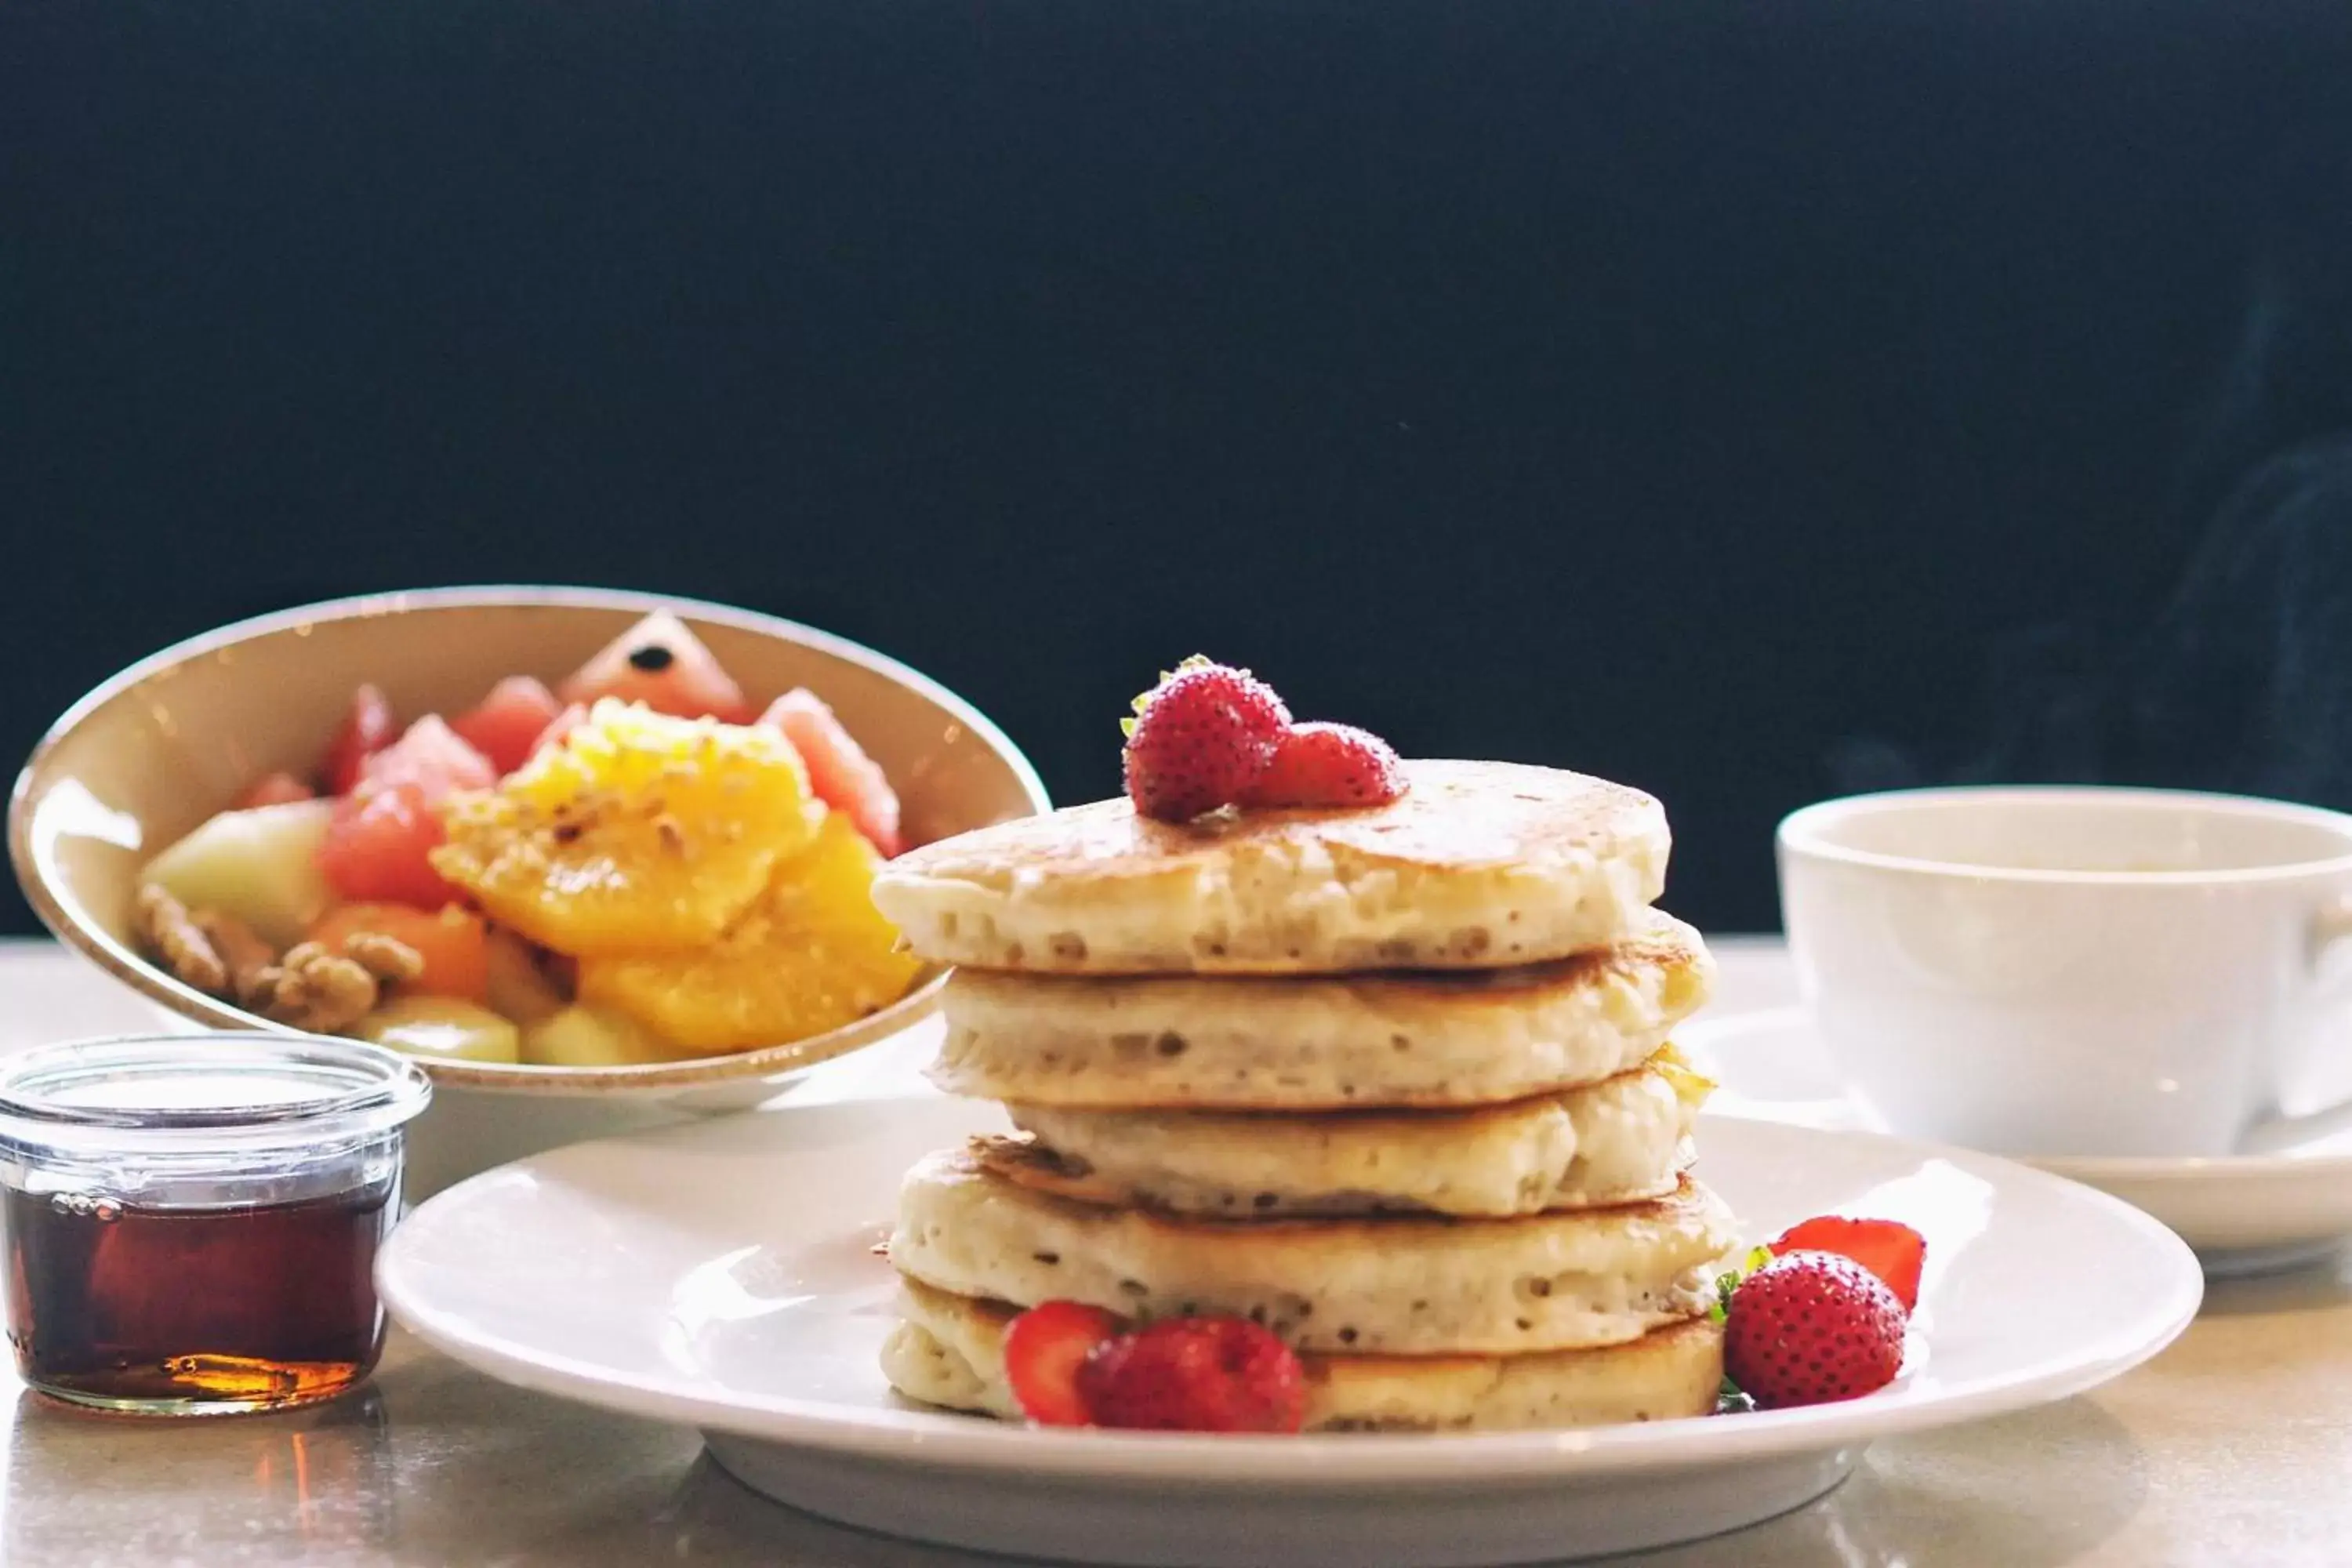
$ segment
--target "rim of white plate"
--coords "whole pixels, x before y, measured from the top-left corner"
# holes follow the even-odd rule
[[[2155,1219],[2096,1190],[1993,1156],[1867,1131],[1806,1132],[1807,1136],[1872,1140],[2009,1182],[2047,1186],[2062,1200],[2088,1206],[2172,1260],[2170,1290],[2138,1299],[2088,1346],[2069,1355],[2035,1357],[2000,1373],[1958,1383],[1908,1386],[1835,1405],[1566,1431],[1447,1435],[1223,1436],[1041,1429],[941,1412],[862,1407],[782,1396],[706,1393],[680,1384],[642,1377],[467,1329],[411,1291],[404,1244],[419,1216],[399,1226],[377,1264],[378,1290],[396,1319],[433,1348],[510,1384],[632,1415],[909,1467],[1328,1490],[1380,1486],[1513,1482],[1755,1459],[1827,1450],[2049,1403],[2097,1385],[2161,1352],[2190,1322],[2202,1300],[2203,1273],[2189,1247]],[[502,1174],[596,1146],[584,1143],[474,1177],[433,1198],[419,1214],[467,1202]]]

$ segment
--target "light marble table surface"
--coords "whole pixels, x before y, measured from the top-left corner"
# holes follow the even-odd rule
[[[0,1560],[13,1568],[436,1564],[616,1568],[670,1563],[803,1568],[957,1568],[993,1562],[849,1531],[768,1504],[714,1468],[693,1435],[502,1387],[395,1333],[373,1388],[318,1412],[175,1425],[82,1415],[8,1389],[1,1434]],[[1616,1562],[1674,1568],[1958,1568],[2352,1563],[2352,1265],[2341,1260],[2281,1277],[2214,1284],[2202,1316],[2163,1357],[2099,1391],[2036,1412],[1874,1446],[1844,1487],[1799,1512],[1733,1536]],[[47,943],[0,944],[0,1046],[150,1027],[143,1010]],[[1777,943],[1733,938],[1719,944],[1725,972],[1718,1012],[1785,1005],[1793,986]]]

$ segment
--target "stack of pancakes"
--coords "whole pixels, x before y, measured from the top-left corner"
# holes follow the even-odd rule
[[[908,1175],[889,1254],[905,1284],[904,1319],[885,1350],[885,1373],[903,1394],[931,1404],[1017,1417],[1001,1352],[1003,1328],[1020,1310],[1051,1300],[1082,1300],[1131,1320],[1225,1313],[1258,1321],[1297,1350],[1308,1374],[1308,1430],[1564,1426],[1705,1414],[1718,1397],[1721,1346],[1706,1309],[1737,1234],[1726,1206],[1685,1173],[1699,1085],[1673,1062],[1668,1032],[1706,1000],[1713,969],[1696,932],[1649,907],[1662,889],[1670,837],[1658,803],[1629,788],[1568,773],[1495,763],[1419,762],[1400,802],[1359,812],[1228,811],[1177,826],[1141,818],[1121,799],[1001,825],[902,856],[877,881],[875,898],[924,959],[956,964],[944,994],[947,1042],[932,1076],[950,1091],[1002,1101],[1017,1132],[930,1156]]]

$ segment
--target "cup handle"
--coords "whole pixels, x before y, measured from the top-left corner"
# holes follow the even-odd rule
[[[2352,894],[2339,896],[2323,904],[2312,918],[2308,940],[2308,960],[2314,970],[2317,969],[2336,947],[2352,936]]]
[[[2352,1128],[2352,1098],[2334,1105],[2296,1116],[2275,1116],[2253,1126],[2242,1141],[2242,1153],[2257,1155],[2280,1152],[2293,1146]],[[2352,941],[2352,895],[2340,895],[2323,904],[2312,916],[2306,941],[2306,962],[2315,975],[2336,950]],[[2352,976],[2347,976],[2329,989],[2352,991]]]

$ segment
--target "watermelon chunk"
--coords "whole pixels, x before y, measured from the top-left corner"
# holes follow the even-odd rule
[[[551,721],[534,740],[531,746],[531,754],[560,742],[575,728],[586,721],[588,710],[584,705],[575,702],[567,706]]]
[[[327,795],[345,795],[357,784],[365,760],[393,743],[399,731],[394,710],[383,692],[373,685],[364,683],[354,690],[344,720],[331,741],[320,763],[320,776]]]
[[[740,689],[705,646],[679,619],[665,610],[646,616],[588,660],[556,689],[562,701],[589,707],[604,697],[641,703],[656,712],[681,718],[713,717],[730,723],[743,723],[751,713]]]
[[[233,809],[247,809],[314,799],[317,792],[308,784],[285,772],[269,773],[255,782],[236,799]]]
[[[455,789],[487,789],[496,784],[499,776],[490,761],[436,714],[417,720],[397,742],[365,761],[358,787],[359,792],[397,784],[418,786],[426,805],[436,806]]]
[[[338,801],[318,854],[319,868],[340,899],[359,902],[401,904],[435,910],[463,896],[432,868],[427,856],[445,837],[442,822],[417,784],[396,784],[362,789]]]
[[[901,848],[900,803],[884,774],[825,703],[806,689],[796,689],[775,700],[758,722],[780,729],[803,759],[813,792],[830,807],[844,813],[860,834],[885,858],[896,856]]]
[[[490,788],[498,780],[490,763],[436,716],[428,715],[414,723],[398,742],[365,760],[358,784],[339,802],[319,853],[319,868],[337,894],[350,901],[404,904],[436,910],[463,896],[430,867],[429,853],[446,837],[437,807],[453,791]]]
[[[501,776],[514,771],[529,759],[562,708],[542,682],[528,676],[514,676],[499,681],[476,708],[450,721],[450,729],[486,757]]]

